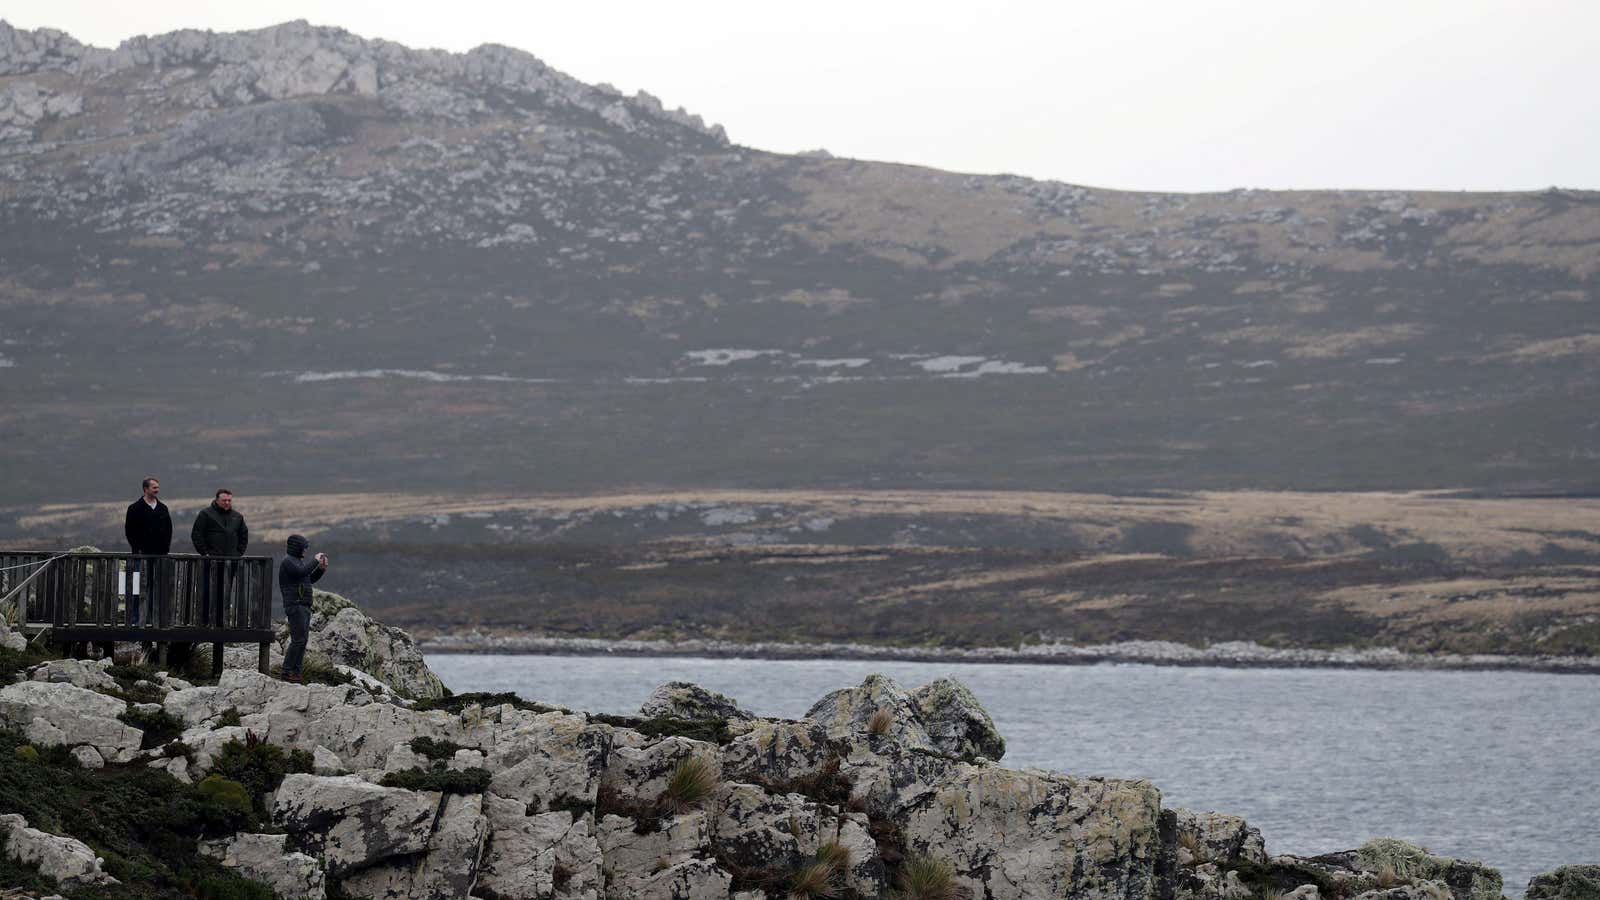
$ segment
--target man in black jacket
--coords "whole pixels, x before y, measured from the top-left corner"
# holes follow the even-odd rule
[[[172,523],[168,507],[159,500],[160,481],[154,477],[146,477],[142,483],[142,497],[128,506],[125,518],[125,536],[132,554],[150,556],[167,556],[171,551]],[[159,560],[130,560],[128,566],[130,584],[128,609],[130,624],[139,624],[141,607],[139,595],[143,595],[144,605],[153,607],[156,600],[156,582],[164,570]],[[144,584],[136,587],[142,572]]]
[[[319,580],[328,568],[328,557],[320,552],[308,561],[304,555],[310,544],[309,539],[295,533],[287,539],[287,557],[279,564],[278,579],[286,619],[289,625],[290,637],[283,664],[283,676],[286,681],[301,682],[303,660],[308,638],[312,608],[313,584]]]
[[[197,553],[205,557],[222,558],[214,562],[209,560],[202,564],[202,615],[205,622],[220,624],[225,621],[229,595],[234,581],[235,565],[230,559],[243,556],[248,545],[248,530],[241,514],[233,509],[233,493],[227,489],[218,489],[211,505],[199,511],[191,531],[191,540]]]

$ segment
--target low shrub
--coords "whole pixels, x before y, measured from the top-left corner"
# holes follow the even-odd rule
[[[203,779],[195,786],[198,793],[209,800],[238,810],[248,815],[254,811],[254,802],[246,787],[239,782],[212,773]]]
[[[176,739],[184,731],[184,722],[163,710],[145,711],[135,707],[131,707],[117,717],[124,723],[139,729],[143,732],[141,748],[146,750],[161,746]]]
[[[691,739],[725,745],[731,742],[733,737],[725,720],[717,719],[700,720],[665,717],[644,719],[637,717],[595,714],[589,714],[589,721],[630,729],[650,737],[682,736]]]
[[[230,706],[219,715],[215,727],[232,727],[241,725],[241,715],[238,709]]]
[[[388,787],[395,787],[418,791],[434,791],[449,794],[480,794],[488,789],[491,779],[490,773],[484,768],[474,768],[458,770],[427,771],[417,768],[386,774],[379,784]]]
[[[418,711],[443,710],[458,715],[469,707],[475,705],[485,708],[490,708],[508,704],[518,709],[539,714],[554,712],[570,713],[570,710],[524,700],[514,693],[507,692],[497,693],[472,692],[418,700],[414,708]]]
[[[261,740],[252,732],[247,732],[245,741],[233,740],[223,745],[214,758],[211,770],[213,774],[238,782],[244,787],[252,798],[258,812],[265,815],[264,796],[279,787],[286,776],[292,773],[308,773],[313,771],[312,754],[303,750],[286,750],[279,746]]]
[[[430,760],[441,761],[452,759],[457,751],[464,749],[472,749],[447,740],[437,740],[431,737],[421,736],[413,739],[409,745],[413,752]]]

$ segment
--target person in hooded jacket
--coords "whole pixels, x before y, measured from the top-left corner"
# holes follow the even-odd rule
[[[286,619],[289,625],[290,637],[283,664],[283,677],[285,681],[302,682],[302,666],[309,633],[309,626],[312,613],[312,587],[325,573],[329,565],[327,555],[319,553],[309,560],[304,557],[311,544],[306,537],[295,533],[287,539],[287,557],[279,564],[278,581]]]

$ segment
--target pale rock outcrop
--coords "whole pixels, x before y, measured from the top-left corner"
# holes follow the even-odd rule
[[[400,629],[378,623],[353,605],[339,610],[318,627],[314,627],[308,641],[308,653],[318,654],[336,664],[349,666],[376,677],[402,696],[414,698],[436,698],[443,695],[443,684],[429,668],[411,637]]]
[[[27,638],[22,633],[10,630],[4,623],[0,621],[0,648],[16,652],[24,652],[27,646]],[[5,139],[0,136],[0,140]]]
[[[333,775],[346,774],[347,771],[343,762],[338,755],[325,747],[318,745],[312,749],[313,761],[313,773],[319,775]]]
[[[236,871],[245,878],[265,884],[279,897],[321,900],[326,896],[325,877],[321,863],[312,856],[288,849],[288,835],[240,833],[226,838],[200,842],[201,854],[217,860],[225,867]]]
[[[648,697],[639,710],[641,716],[649,718],[666,717],[705,720],[715,719],[745,721],[755,719],[754,715],[741,708],[735,700],[689,682],[673,681],[660,686]]]
[[[728,896],[732,883],[732,875],[718,867],[713,860],[691,859],[652,873],[642,879],[609,885],[604,895],[610,900],[706,900],[723,900]]]
[[[359,897],[428,900],[449,900],[471,896],[478,878],[479,866],[488,829],[488,820],[483,811],[483,798],[479,795],[454,795],[444,797],[444,805],[426,845],[426,852],[420,858],[387,860],[350,876],[339,885],[348,894]]]
[[[899,821],[909,850],[943,858],[955,866],[958,882],[976,895],[1000,900],[1070,896],[1082,898],[1152,898],[1157,892],[1156,864],[1159,853],[1160,792],[1148,782],[1074,777],[1033,770],[1015,770],[962,764],[931,793],[905,811]]]
[[[878,896],[887,885],[885,869],[869,831],[867,816],[831,807],[799,794],[773,795],[754,785],[733,783],[724,785],[718,793],[712,839],[718,856],[750,869],[797,869],[815,857],[822,845],[836,840],[849,854],[850,865],[844,876],[848,886],[866,896]]]
[[[593,726],[581,715],[549,713],[516,718],[512,728],[487,747],[486,767],[492,774],[490,790],[502,797],[516,799],[540,812],[565,804],[594,805],[613,745],[613,730],[608,726]]]
[[[892,717],[883,733],[910,747],[926,750],[937,750],[920,718],[920,711],[914,698],[891,678],[873,673],[856,687],[837,690],[824,696],[808,710],[804,718],[821,723],[832,737],[841,738],[856,734],[866,734],[874,715],[883,711]]]
[[[103,757],[95,748],[86,745],[73,748],[71,754],[81,767],[87,769],[101,769],[106,765]]]
[[[721,748],[722,769],[725,777],[735,780],[754,780],[777,783],[815,775],[822,771],[836,755],[825,728],[821,724],[806,720],[795,722],[755,720],[747,724],[745,731]]]
[[[491,835],[479,874],[478,894],[503,900],[543,900],[550,897],[598,900],[603,885],[602,852],[594,834],[592,815],[559,811],[528,815],[526,803],[491,793],[484,795],[484,808],[490,824]]]
[[[1258,829],[1252,828],[1240,817],[1212,812],[1202,812],[1179,808],[1173,811],[1178,842],[1178,865],[1184,866],[1208,863],[1235,865],[1242,863],[1265,864],[1267,859],[1264,842]]]
[[[33,681],[71,684],[78,687],[94,690],[117,687],[116,681],[105,671],[111,664],[110,658],[94,661],[71,659],[48,660],[30,670],[29,677]]]
[[[126,702],[67,683],[28,681],[10,685],[0,690],[0,724],[21,730],[30,742],[47,746],[62,745],[73,747],[86,745],[92,747],[107,761],[122,763],[131,761],[138,755],[143,735],[141,731],[119,721],[117,717],[127,709]]]
[[[611,751],[601,782],[602,786],[624,802],[653,804],[666,788],[678,765],[691,758],[700,758],[716,769],[720,764],[717,745],[673,735],[643,748],[616,747]]]
[[[394,705],[382,703],[369,703],[361,706],[336,707],[307,722],[300,736],[305,748],[321,745],[340,757],[351,770],[358,771],[381,768],[395,745],[408,743],[416,737],[445,738],[454,718],[443,711],[419,713]]]
[[[851,783],[851,799],[862,804],[876,815],[898,818],[906,810],[923,802],[962,767],[960,762],[940,755],[912,750],[905,745],[883,736],[855,735],[842,742],[845,748],[840,773]]]
[[[707,855],[710,848],[710,826],[706,813],[697,810],[661,821],[659,828],[640,834],[635,819],[607,814],[597,824],[597,837],[602,855],[604,872],[608,873],[607,896],[646,896],[644,886],[656,872]]]
[[[87,846],[76,839],[51,834],[29,827],[24,816],[13,814],[0,815],[0,834],[5,835],[5,851],[10,858],[22,864],[37,867],[41,874],[55,880],[63,887],[78,887],[90,885],[113,885],[121,883],[103,871],[103,861]]]
[[[1523,900],[1600,900],[1600,865],[1568,865],[1534,876],[1530,881]]]
[[[440,802],[440,794],[383,787],[354,776],[319,776],[293,773],[285,778],[274,798],[272,808],[273,822],[289,831],[298,846],[322,860],[330,877],[336,878],[397,855],[421,853],[428,848]]]
[[[529,815],[523,802],[501,797],[491,793],[484,795],[484,810],[490,821],[491,838],[485,849],[479,880],[479,894],[508,900],[531,900],[550,897],[598,898],[603,884],[600,849],[593,832],[593,819],[587,814],[574,814],[563,810]]]
[[[966,685],[951,678],[939,678],[912,691],[911,696],[917,708],[920,720],[935,748],[944,753],[955,756],[975,756],[997,761],[1004,756],[1006,745],[989,715]]]

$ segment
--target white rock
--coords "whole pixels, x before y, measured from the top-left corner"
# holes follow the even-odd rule
[[[0,834],[5,834],[5,849],[8,856],[19,863],[37,867],[42,875],[53,879],[66,888],[88,885],[113,885],[121,883],[102,870],[103,862],[89,847],[73,838],[54,835],[29,827],[24,817],[19,814],[0,815]]]
[[[626,802],[654,803],[666,788],[678,764],[693,757],[706,760],[720,781],[720,759],[717,746],[713,744],[673,735],[643,748],[619,747],[612,749],[601,784]]]
[[[77,761],[80,766],[86,769],[99,769],[105,767],[105,761],[99,752],[92,747],[84,745],[73,748],[71,754]]]
[[[325,876],[320,862],[307,854],[287,850],[288,835],[240,833],[231,837],[212,841],[201,841],[200,853],[217,860],[225,867],[236,870],[244,877],[268,885],[278,897],[320,900],[325,897]]]
[[[139,729],[126,725],[116,718],[128,708],[123,701],[66,683],[31,681],[10,685],[0,690],[0,723],[22,731],[30,742],[41,745],[92,746],[107,760],[120,763],[132,761],[138,754],[143,735]]]
[[[490,821],[492,837],[487,846],[478,884],[480,894],[506,900],[542,900],[549,897],[597,899],[603,886],[601,849],[592,831],[592,817],[560,811],[526,815],[526,803],[490,793],[485,795],[485,809]]]
[[[646,834],[637,833],[635,819],[609,814],[598,823],[597,834],[605,870],[611,874],[610,891],[626,894],[638,893],[644,884],[659,870],[706,854],[710,848],[710,835],[708,818],[704,812],[697,811],[663,820],[658,828]]]
[[[316,849],[331,877],[339,877],[396,855],[418,853],[427,848],[441,796],[434,792],[416,792],[372,784],[356,776],[319,776],[293,773],[285,778],[274,798],[272,808],[273,821],[295,835],[304,847]]]
[[[314,774],[321,775],[336,775],[345,773],[345,767],[341,759],[335,753],[318,744],[312,751],[313,757],[313,766]]]
[[[409,859],[385,861],[356,873],[341,882],[341,889],[354,896],[381,898],[452,898],[468,897],[477,882],[481,856],[489,822],[483,812],[483,798],[479,795],[452,795],[444,798],[444,806],[427,841],[425,856],[419,861]]]

